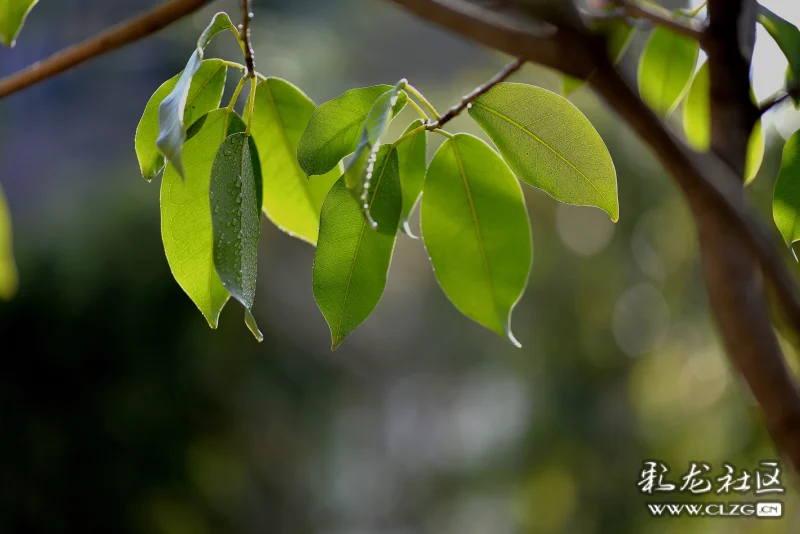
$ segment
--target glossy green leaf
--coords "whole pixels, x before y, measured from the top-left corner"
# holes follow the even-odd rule
[[[709,69],[706,61],[696,73],[684,105],[683,118],[684,129],[688,144],[697,151],[704,152],[710,149],[711,133]],[[762,164],[765,148],[765,141],[761,121],[757,121],[749,140],[744,180],[745,185],[750,183],[756,176]]]
[[[538,87],[513,83],[503,83],[498,85],[475,101],[469,111],[470,115],[490,137],[516,175],[524,181],[545,191],[556,199],[569,204],[595,206],[607,212],[614,222],[618,219],[619,211],[615,168],[603,140],[585,116],[564,97]]]
[[[427,130],[422,130],[402,142],[397,148],[398,152],[400,180],[403,200],[400,224],[407,235],[414,237],[408,223],[409,216],[417,202],[423,187],[427,164]],[[422,127],[424,123],[420,118],[411,123],[404,133],[404,135]]]
[[[247,311],[245,317],[246,323],[259,342],[263,337],[250,313],[254,301],[257,282],[257,255],[260,230],[261,196],[262,186],[258,156],[252,137],[240,132],[227,137],[218,150],[212,167],[210,188],[211,212],[214,239],[213,243],[214,265],[223,285],[233,297],[241,303]]]
[[[525,290],[532,260],[532,246],[528,217],[520,185],[504,161],[484,141],[466,134],[458,134],[443,143],[436,153],[428,168],[421,205],[421,223],[423,239],[438,281],[447,296],[462,313],[519,346],[511,331],[510,324],[511,312]]]
[[[320,210],[327,193],[343,172],[341,164],[322,176],[316,176],[309,179],[298,164],[296,155],[298,142],[316,106],[301,90],[288,82],[277,78],[268,78],[258,84],[251,133],[258,148],[263,179],[263,209],[272,222],[282,230],[312,244],[317,244]]]
[[[11,47],[15,45],[16,39],[24,23],[27,16],[31,10],[38,2],[38,0],[0,0],[0,38],[4,45]]]
[[[312,114],[307,127],[298,142],[297,153],[298,162],[305,173],[309,176],[325,174],[335,168],[344,157],[354,152],[358,146],[364,124],[374,104],[379,97],[392,89],[388,84],[349,90],[339,97],[316,108]],[[400,112],[407,102],[407,96],[403,92],[396,103],[393,113],[395,115]]]
[[[0,300],[10,300],[16,292],[18,283],[18,279],[17,272],[13,256],[11,224],[11,219],[7,204],[2,187],[0,187]]]
[[[186,139],[185,124],[185,108],[192,80],[200,68],[203,57],[203,51],[213,37],[228,28],[234,29],[225,13],[218,13],[202,34],[195,49],[173,88],[170,92],[161,102],[158,109],[159,134],[156,140],[157,147],[165,157],[175,168],[179,175],[183,176],[184,170],[182,159],[182,150]]]
[[[758,22],[765,28],[781,49],[788,61],[790,70],[787,74],[787,87],[791,85],[791,79],[800,77],[800,30],[794,25],[790,23],[765,7],[760,5],[759,8]]]
[[[368,199],[369,209],[378,225],[376,229],[371,228],[364,217],[361,204],[351,195],[342,178],[331,188],[322,207],[319,238],[313,268],[313,288],[315,299],[331,330],[332,350],[336,349],[349,334],[369,316],[379,301],[384,290],[394,247],[402,203],[397,152],[385,144],[377,152],[374,183]]]
[[[711,135],[709,90],[710,86],[708,62],[706,62],[700,68],[695,75],[685,101],[683,112],[683,123],[687,141],[696,151],[705,151],[709,150]]]
[[[149,181],[164,169],[165,159],[155,143],[159,133],[158,110],[161,103],[174,88],[182,74],[178,74],[160,86],[149,100],[137,128],[135,138],[135,149],[143,177]],[[192,125],[196,119],[219,106],[225,84],[227,69],[221,60],[215,59],[203,60],[191,83],[184,110],[184,123],[188,126]]]
[[[656,27],[648,40],[640,60],[638,72],[638,84],[641,97],[655,112],[662,116],[666,116],[677,106],[685,92],[695,70],[699,49],[697,41],[675,33],[663,27]]]
[[[800,241],[800,131],[796,131],[789,139],[784,147],[779,175],[775,186],[773,202],[773,214],[774,220],[785,242],[792,252],[797,261],[797,256],[792,248],[793,243]]]
[[[622,59],[632,39],[634,32],[632,27],[622,21],[614,20],[600,21],[596,24],[595,32],[605,35],[607,42],[608,57],[616,64]],[[564,75],[561,79],[562,84],[561,87],[563,95],[567,96],[584,85],[587,81]]]
[[[201,311],[212,328],[217,328],[219,315],[229,296],[214,267],[213,254],[213,233],[209,191],[212,166],[218,149],[227,135],[246,130],[243,121],[235,114],[222,108],[210,112],[194,123],[189,131],[189,137],[184,148],[184,157],[186,166],[185,181],[180,177],[172,165],[168,164],[164,172],[161,189],[161,226],[164,249],[174,278]]]

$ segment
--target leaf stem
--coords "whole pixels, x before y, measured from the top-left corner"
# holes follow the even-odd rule
[[[234,68],[244,73],[246,72],[246,68],[245,65],[239,64],[241,63],[220,59],[218,59],[223,65],[227,67]]]
[[[251,128],[255,107],[255,101],[257,84],[257,80],[256,76],[250,76],[251,84],[250,94],[248,102],[248,112],[246,128],[245,135],[250,136],[251,134]]]
[[[248,78],[245,74],[240,80],[235,89],[227,108],[228,112],[233,111],[234,106],[237,101],[242,89]]]
[[[405,86],[405,90],[410,93],[421,102],[430,111],[434,118],[438,121],[441,117],[433,106],[415,87],[410,84],[406,83]]]
[[[426,123],[430,120],[426,113],[419,106],[414,100],[409,98],[408,103],[413,107]]]
[[[406,133],[392,143],[390,147],[395,148],[403,142],[413,136],[429,128],[428,127],[427,123],[426,123]]]
[[[437,128],[435,129],[431,129],[432,132],[437,133],[444,136],[449,139],[453,139],[454,135],[442,129]]]

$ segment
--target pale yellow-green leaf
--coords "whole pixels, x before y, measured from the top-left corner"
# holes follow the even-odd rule
[[[229,134],[244,131],[245,126],[240,118],[224,109],[211,111],[195,123],[189,132],[189,137],[184,146],[185,180],[180,176],[170,163],[165,169],[161,189],[161,219],[162,238],[169,265],[177,282],[202,312],[211,327],[216,328],[220,312],[230,296],[215,269],[213,259],[213,235],[210,196],[211,171],[218,148]]]
[[[320,211],[327,192],[343,173],[342,164],[323,175],[307,177],[297,161],[297,144],[316,106],[301,90],[285,80],[270,77],[258,84],[255,99],[255,110],[251,132],[258,149],[263,180],[263,210],[274,224],[289,234],[314,245],[317,241]]]
[[[12,244],[11,219],[7,204],[2,188],[0,186],[0,300],[8,300],[12,298],[16,292],[18,283],[18,277],[13,255]]]

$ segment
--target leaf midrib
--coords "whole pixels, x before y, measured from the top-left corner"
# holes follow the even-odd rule
[[[472,103],[507,121],[521,130],[530,136],[557,156],[576,172],[593,188],[610,207],[614,205],[605,195],[603,192],[598,189],[586,175],[560,153],[531,131],[501,112],[479,101],[476,101]]]
[[[447,141],[451,144],[453,151],[465,189],[476,233],[483,266],[495,313],[505,331],[505,323],[500,312],[498,303],[491,276],[482,236],[473,200],[460,153],[455,139],[450,139]]]

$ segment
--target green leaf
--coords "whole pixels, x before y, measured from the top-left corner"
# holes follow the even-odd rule
[[[800,240],[800,131],[796,131],[789,139],[784,147],[779,175],[775,186],[773,202],[773,214],[774,220],[785,242],[797,260],[792,244]]]
[[[16,292],[18,284],[18,279],[16,267],[14,262],[12,244],[11,219],[2,187],[0,187],[0,300],[10,300]]]
[[[696,73],[693,80],[689,91],[687,95],[683,111],[683,119],[684,129],[688,144],[698,151],[703,152],[709,150],[711,136],[709,91],[710,87],[709,70],[708,62],[705,62]]]
[[[341,163],[323,176],[308,179],[296,160],[297,144],[316,106],[303,92],[289,82],[276,78],[268,78],[257,85],[255,100],[255,111],[251,128],[251,133],[258,149],[263,179],[263,209],[272,222],[282,230],[312,244],[316,244],[317,240],[321,207],[327,193],[343,172]]]
[[[141,171],[144,178],[149,181],[156,176],[164,168],[165,160],[155,143],[159,133],[158,116],[158,110],[161,103],[174,88],[182,74],[178,74],[160,86],[149,100],[137,128],[135,138],[135,148]],[[200,66],[191,83],[184,110],[184,123],[188,126],[192,125],[196,119],[219,106],[225,84],[227,69],[221,60],[215,59],[201,61]]]
[[[226,29],[231,29],[235,31],[228,17],[223,13],[218,13],[201,35],[196,48],[172,90],[160,103],[158,113],[159,134],[156,140],[157,147],[165,157],[176,169],[179,175],[183,177],[182,148],[186,140],[185,123],[185,107],[192,80],[200,68],[203,57],[203,50],[214,36]]]
[[[329,191],[322,208],[319,239],[315,256],[313,271],[313,288],[315,299],[331,330],[332,350],[336,349],[350,333],[370,315],[382,296],[395,243],[402,203],[397,152],[387,144],[378,149],[375,165],[375,181],[368,200],[369,209],[378,225],[377,230],[370,228],[363,214],[361,204],[351,195],[342,178]]]
[[[787,87],[791,87],[791,79],[800,77],[800,30],[795,26],[771,11],[765,7],[760,5],[759,8],[758,22],[765,28],[781,49],[788,61],[790,70],[787,74]]]
[[[638,72],[638,84],[641,97],[658,115],[667,116],[679,103],[694,73],[699,50],[697,41],[675,33],[663,27],[656,27],[648,40],[640,60]]]
[[[511,312],[525,290],[532,260],[532,246],[528,217],[520,185],[504,161],[482,140],[466,134],[458,134],[443,143],[436,153],[428,169],[422,198],[421,221],[423,239],[438,281],[447,296],[462,313],[519,346],[511,331],[510,324]]]
[[[608,56],[614,64],[618,63],[624,55],[633,37],[633,28],[624,22],[615,20],[599,21],[595,24],[594,32],[606,35]],[[583,80],[566,75],[561,77],[562,85],[562,95],[567,96],[585,84],[587,80]]]
[[[556,199],[569,204],[595,206],[607,212],[614,222],[618,219],[619,211],[615,168],[603,140],[585,116],[564,97],[534,86],[512,83],[503,83],[498,85],[475,101],[469,111],[470,115],[490,137],[515,174],[524,181],[545,191]]]
[[[30,11],[38,2],[38,0],[0,0],[0,38],[5,46],[11,47],[15,46],[16,39]]]
[[[251,137],[242,132],[232,134],[226,138],[218,150],[212,167],[210,189],[212,222],[214,239],[213,243],[214,265],[222,283],[229,293],[246,308],[245,322],[259,342],[263,337],[250,313],[255,297],[257,278],[257,257],[260,228],[261,194],[262,187],[258,155]]]
[[[314,110],[307,126],[298,143],[297,156],[300,166],[308,176],[325,174],[335,168],[344,157],[352,153],[357,149],[364,124],[373,105],[379,97],[392,89],[388,84],[349,90],[339,97],[323,104]],[[406,104],[407,96],[403,92],[396,103],[393,115],[397,115]]]
[[[744,184],[747,185],[755,179],[762,165],[765,151],[765,139],[761,121],[758,121],[754,127],[748,143],[747,156],[745,169]]]
[[[709,81],[709,69],[707,61],[700,67],[695,76],[685,102],[683,116],[684,129],[688,144],[697,151],[704,152],[709,150],[711,139],[711,129]],[[749,184],[756,176],[762,164],[765,148],[765,141],[761,121],[757,121],[749,140],[744,180],[745,185]]]
[[[427,164],[427,130],[422,130],[402,142],[397,148],[398,152],[400,181],[403,197],[400,224],[407,235],[414,237],[408,223],[409,216],[417,202],[423,187]],[[418,119],[409,125],[403,135],[407,134],[425,125],[423,120]]]
[[[167,259],[175,279],[204,315],[212,329],[217,327],[219,315],[229,296],[214,267],[213,254],[213,236],[210,195],[211,170],[217,150],[228,135],[245,130],[245,125],[239,116],[224,109],[210,111],[192,125],[184,150],[186,169],[185,180],[181,179],[174,167],[169,163],[164,172],[161,189],[161,220],[162,238]]]

